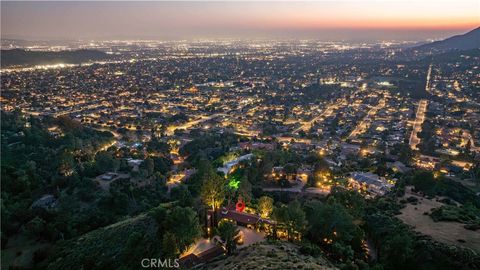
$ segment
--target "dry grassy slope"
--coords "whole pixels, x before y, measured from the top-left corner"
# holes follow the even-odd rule
[[[322,257],[314,257],[306,255],[302,255],[299,251],[296,245],[286,242],[278,242],[273,244],[262,242],[263,243],[258,243],[238,251],[238,254],[224,258],[217,259],[198,268],[203,270],[218,269],[218,270],[225,269],[235,270],[270,269],[280,270],[284,269],[288,270],[295,269],[323,269],[321,270],[338,269],[326,259]]]
[[[436,200],[442,198],[429,199],[419,196],[411,191],[410,187],[406,189],[405,196],[400,199],[406,199],[409,197],[415,197],[419,200],[416,205],[409,203],[401,210],[401,214],[396,216],[405,223],[412,226],[414,230],[422,234],[430,236],[435,240],[451,245],[455,245],[472,249],[478,253],[480,250],[480,233],[477,231],[468,230],[464,228],[464,224],[458,222],[444,221],[436,222],[428,215],[424,215],[425,212],[430,213],[435,208],[442,206],[444,204]],[[459,238],[462,242],[458,242]]]

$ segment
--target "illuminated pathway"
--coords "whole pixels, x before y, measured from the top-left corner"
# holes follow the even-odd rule
[[[426,80],[426,84],[425,89],[429,94],[430,92],[430,84],[431,74],[432,68],[432,64],[430,64],[429,67],[427,74]]]
[[[425,118],[425,114],[428,103],[428,101],[423,99],[421,100],[420,100],[416,115],[416,118],[414,122],[412,132],[409,141],[410,148],[413,150],[418,150],[417,146],[420,142],[420,140],[417,135],[421,130],[423,122],[424,122]],[[425,91],[426,89],[426,92],[430,93],[430,83],[432,67],[432,64],[430,64],[427,73]]]
[[[386,103],[386,102],[385,98],[382,98],[377,105],[371,108],[363,119],[356,127],[351,133],[349,136],[350,139],[356,137],[356,136],[365,132],[369,126],[371,121],[371,117],[375,115],[381,108],[385,107]]]
[[[169,177],[166,183],[166,185],[168,189],[168,193],[170,193],[171,189],[177,186],[182,183],[183,179],[184,181],[186,177],[186,174],[184,173],[176,173],[178,174],[174,174]]]
[[[428,103],[427,100],[420,100],[416,115],[416,119],[415,119],[411,135],[410,137],[409,144],[412,150],[418,150],[417,146],[420,142],[420,140],[417,135],[421,130],[423,122],[424,122],[425,118],[425,114],[427,107]]]
[[[331,116],[334,111],[335,110],[339,108],[339,105],[341,105],[345,106],[346,102],[344,101],[343,100],[342,104],[333,103],[333,104],[328,105],[326,109],[318,116],[307,122],[303,122],[301,126],[293,131],[292,133],[297,133],[302,130],[304,131],[308,131],[313,125],[315,122],[321,120],[322,118],[326,118],[330,116]]]
[[[118,140],[122,138],[122,137],[119,133],[114,130],[110,129],[107,127],[99,127],[89,126],[89,127],[98,131],[107,132],[109,132],[113,134],[114,138]],[[104,125],[97,124],[97,125],[102,126]]]
[[[225,114],[221,113],[217,113],[219,114],[215,114],[208,116],[202,116],[198,119],[179,125],[175,125],[171,126],[168,127],[166,133],[168,136],[172,136],[173,135],[175,130],[180,129],[188,129],[196,125],[206,121],[211,120],[220,116],[225,116]]]

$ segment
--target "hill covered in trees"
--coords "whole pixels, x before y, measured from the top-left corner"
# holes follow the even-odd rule
[[[148,159],[144,166],[140,166],[138,175],[154,182],[148,189],[136,186],[127,178],[116,181],[110,185],[109,190],[102,189],[94,180],[95,177],[109,171],[116,170],[134,178],[136,172],[131,172],[124,159],[115,159],[113,154],[114,148],[106,148],[113,145],[114,137],[110,132],[99,131],[83,126],[78,122],[65,117],[43,119],[26,116],[18,112],[2,113],[1,147],[2,193],[2,268],[6,269],[10,266],[34,264],[38,265],[49,256],[48,249],[60,241],[71,240],[91,231],[139,214],[156,206],[164,200],[165,188],[160,184],[163,176],[153,176],[151,172],[155,167],[158,172],[162,171],[153,161]],[[43,253],[38,251],[39,244],[42,244]],[[24,262],[18,262],[19,257]]]
[[[172,203],[152,209],[148,212],[90,232],[72,240],[60,242],[52,249],[44,266],[48,265],[48,269],[74,269],[80,267],[84,269],[138,269],[142,258],[175,258],[177,250],[182,250],[193,242],[200,234],[200,227],[197,214],[191,208],[172,207]]]

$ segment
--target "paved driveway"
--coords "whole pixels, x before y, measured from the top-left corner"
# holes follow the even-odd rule
[[[264,241],[265,237],[265,233],[261,231],[259,233],[258,231],[239,226],[238,228],[243,234],[244,243],[243,244],[238,246],[239,249],[243,248],[255,243],[259,242]]]

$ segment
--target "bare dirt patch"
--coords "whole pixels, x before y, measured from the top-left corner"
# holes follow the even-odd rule
[[[470,248],[478,252],[480,251],[480,232],[464,229],[464,224],[457,222],[445,222],[447,221],[434,222],[430,216],[423,213],[427,212],[430,213],[432,209],[442,206],[444,204],[436,200],[440,198],[428,199],[412,192],[410,188],[407,187],[405,195],[402,199],[406,199],[409,197],[416,197],[418,201],[417,205],[407,203],[406,207],[401,210],[401,214],[397,216],[400,219],[407,224],[413,226],[415,231],[427,235],[440,242]]]

